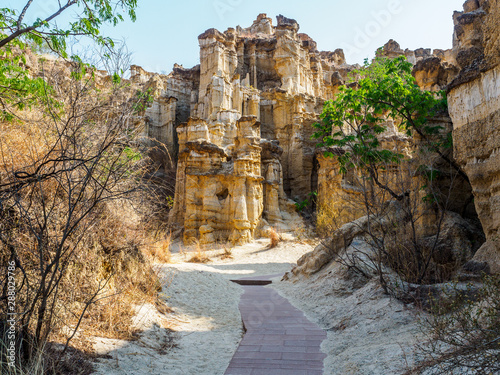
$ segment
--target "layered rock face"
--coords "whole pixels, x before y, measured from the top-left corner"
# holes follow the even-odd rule
[[[321,111],[324,100],[333,96],[339,78],[344,80],[350,68],[345,65],[341,51],[322,55],[316,49],[316,44],[306,34],[298,34],[299,26],[296,21],[279,16],[278,25],[274,27],[271,19],[262,13],[250,28],[228,29],[224,34],[212,28],[199,36],[201,65],[188,71],[178,67],[167,79],[164,96],[149,109],[151,129],[161,129],[161,135],[150,132],[151,136],[167,144],[173,155],[178,155],[177,182],[174,206],[170,222],[184,228],[184,241],[197,240],[204,243],[229,240],[239,243],[251,240],[258,229],[271,225],[286,228],[285,222],[298,219],[293,204],[288,198],[302,199],[311,191],[315,142],[310,140],[313,130],[312,125]],[[177,129],[177,139],[172,134],[172,129]],[[187,110],[180,114],[180,104]]]
[[[178,142],[176,129],[179,124],[187,121],[191,114],[191,102],[197,100],[197,97],[193,98],[199,85],[200,67],[197,66],[191,69],[185,69],[179,65],[175,65],[172,73],[168,75],[147,72],[139,66],[132,65],[130,69],[132,86],[139,88],[144,93],[154,99],[151,105],[145,110],[144,117],[146,120],[146,132],[150,146],[157,148],[164,157],[174,166],[178,156]]]
[[[486,266],[494,273],[500,273],[500,2],[496,0],[469,0],[464,5],[464,11],[455,13],[454,51],[456,55],[456,59],[461,69],[459,77],[450,86],[448,97],[450,114],[452,118],[454,128],[453,133],[455,157],[469,177],[473,189],[477,211],[488,241],[477,252],[473,262],[469,266],[473,268],[481,267],[481,263]]]
[[[238,243],[248,241],[261,229],[271,225],[287,229],[285,222],[298,219],[292,201],[301,202],[313,191],[319,191],[319,209],[330,214],[359,194],[339,172],[336,158],[325,158],[315,149],[316,141],[311,139],[314,129],[311,125],[316,122],[326,100],[334,98],[340,86],[346,84],[348,75],[356,66],[346,64],[342,50],[319,52],[315,43],[308,35],[300,33],[298,22],[278,15],[276,27],[265,14],[260,14],[249,28],[231,28],[223,32],[211,28],[199,36],[201,64],[189,70],[177,65],[169,76],[155,76],[134,66],[132,80],[144,84],[157,98],[146,112],[149,138],[166,145],[168,153],[177,164],[175,204],[171,214],[171,224],[184,229],[185,242],[197,240],[203,243],[228,240]],[[415,75],[421,87],[431,90],[440,89],[455,77],[456,69],[451,51],[409,50],[403,51],[396,42],[390,41],[381,52],[390,58],[404,54],[415,64]],[[363,212],[354,209],[341,215],[341,223],[357,219]],[[388,138],[400,137],[395,130]],[[406,142],[402,134],[399,143]]]
[[[192,106],[192,116],[197,117],[226,128],[234,127],[235,121],[242,116],[255,116],[260,123],[262,137],[271,140],[278,140],[283,150],[281,159],[283,174],[283,188],[289,197],[295,199],[304,198],[311,190],[310,184],[314,153],[314,143],[310,139],[312,132],[311,125],[321,111],[324,99],[331,98],[335,89],[332,83],[332,77],[344,63],[341,51],[324,58],[316,50],[316,44],[306,34],[298,34],[299,25],[293,20],[278,16],[278,25],[274,27],[271,19],[262,13],[250,28],[228,29],[224,34],[212,28],[199,36],[201,69],[198,103]]]

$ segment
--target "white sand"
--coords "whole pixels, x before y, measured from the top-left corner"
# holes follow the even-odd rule
[[[326,354],[324,374],[333,375],[382,375],[401,374],[415,363],[415,346],[421,339],[421,331],[415,311],[399,301],[384,294],[377,281],[364,279],[337,263],[333,263],[310,278],[296,278],[289,282],[274,281],[273,287],[296,307],[305,312],[309,319],[327,331],[328,336],[322,345],[322,349]]]
[[[243,333],[238,305],[242,288],[228,280],[249,276],[283,274],[291,269],[291,265],[305,253],[312,250],[314,246],[283,241],[276,249],[267,249],[268,240],[261,240],[232,249],[233,259],[222,260],[219,256],[223,251],[219,249],[209,253],[213,261],[206,264],[185,263],[193,254],[173,254],[173,264],[161,265],[164,275],[164,288],[163,297],[175,312],[161,317],[152,306],[143,306],[138,313],[136,325],[145,331],[137,342],[97,339],[95,348],[98,353],[109,353],[112,359],[99,359],[97,374],[110,375],[129,374],[208,375],[223,374],[236,350]],[[333,264],[312,277],[291,282],[280,282],[280,278],[275,278],[272,286],[298,308],[305,312],[309,319],[328,331],[328,338],[322,343],[322,349],[328,356],[325,361],[325,375],[380,375],[401,374],[408,364],[412,364],[414,360],[413,348],[419,336],[419,331],[414,314],[399,302],[384,295],[375,281],[365,281],[346,272],[337,264]],[[163,326],[168,326],[176,331],[176,347],[169,350],[164,340],[169,336]],[[165,346],[165,352],[157,351]]]
[[[174,309],[174,313],[162,317],[150,306],[143,306],[137,316],[137,326],[144,330],[139,341],[129,342],[121,340],[96,339],[95,350],[101,354],[109,354],[112,359],[99,359],[96,373],[110,375],[129,374],[208,375],[223,375],[243,335],[241,319],[238,306],[242,288],[228,280],[244,277],[284,273],[290,270],[293,263],[305,253],[312,250],[312,246],[284,241],[275,249],[267,249],[269,240],[259,240],[247,245],[232,249],[233,259],[223,260],[215,255],[223,254],[222,249],[208,252],[212,258],[212,262],[205,264],[186,263],[192,254],[173,254],[173,264],[162,265],[165,285],[163,295],[170,307]],[[158,353],[169,333],[161,326],[168,326],[176,331],[175,338],[176,347],[163,354]]]

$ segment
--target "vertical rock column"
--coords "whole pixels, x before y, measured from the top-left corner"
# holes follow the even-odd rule
[[[279,204],[280,196],[282,173],[280,159],[283,150],[276,141],[261,140],[262,154],[262,174],[264,178],[263,187],[263,191],[264,197],[263,201],[264,209],[264,216],[270,225],[282,223],[282,217]]]
[[[177,99],[173,97],[166,98],[160,97],[153,102],[152,106],[146,109],[146,115],[148,119],[148,137],[150,138],[153,147],[157,147],[158,143],[166,146],[170,157],[172,161],[175,160],[177,151],[176,144],[175,125],[176,119]]]
[[[225,177],[222,171],[228,156],[224,149],[210,142],[210,136],[207,123],[203,120],[191,118],[188,122],[178,127],[180,149],[177,173],[177,180],[175,196],[175,203],[171,213],[170,224],[183,224],[184,234],[184,242],[188,244],[198,240],[202,243],[211,243],[216,241],[212,234],[215,229],[228,229],[228,224],[224,227],[225,221],[223,216],[224,208],[217,195],[221,181],[225,182]]]
[[[260,124],[255,117],[242,117],[237,124],[237,137],[235,141],[234,167],[233,182],[231,193],[232,198],[231,207],[231,215],[233,222],[233,229],[230,239],[233,243],[238,244],[244,243],[252,240],[255,230],[259,223],[263,209],[263,198],[261,170]]]
[[[343,177],[340,171],[340,166],[336,155],[328,157],[324,155],[325,150],[318,150],[317,155],[316,156],[319,164],[318,175],[318,218],[322,215],[326,215],[329,217],[338,216],[339,208],[340,210],[339,204],[343,204],[341,198],[343,196],[342,187],[342,181]]]
[[[184,222],[184,216],[186,201],[185,203],[186,183],[186,162],[189,155],[189,151],[186,147],[188,136],[188,126],[186,122],[177,127],[178,140],[179,144],[179,151],[177,168],[175,189],[174,204],[169,215],[169,225],[177,229],[180,229]]]

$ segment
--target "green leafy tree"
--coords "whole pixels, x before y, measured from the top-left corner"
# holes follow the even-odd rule
[[[124,20],[122,13],[126,13],[133,22],[136,18],[135,10],[137,6],[137,0],[71,0],[61,1],[51,0],[56,6],[55,12],[44,18],[36,18],[30,14],[34,0],[27,0],[22,8],[0,8],[0,120],[11,120],[14,116],[15,111],[31,107],[38,104],[46,104],[50,99],[51,93],[41,78],[32,77],[26,67],[26,59],[22,52],[30,46],[48,49],[63,58],[68,58],[67,45],[68,38],[73,36],[88,37],[100,45],[112,49],[114,44],[112,39],[101,35],[100,28],[105,24],[115,25]],[[79,13],[75,20],[69,22],[65,28],[60,27],[55,23],[63,13],[67,13],[71,9],[76,9]],[[25,22],[27,18],[35,20],[30,22]],[[79,61],[78,56],[72,56],[75,60]]]
[[[314,135],[320,141],[318,146],[329,148],[326,156],[337,157],[345,182],[360,192],[359,202],[350,203],[355,207],[357,214],[364,214],[366,220],[362,232],[369,238],[374,252],[365,265],[379,276],[381,284],[388,293],[392,287],[385,278],[382,266],[390,266],[405,281],[416,283],[436,282],[441,277],[447,277],[445,272],[432,262],[440,237],[440,233],[456,174],[468,181],[467,177],[449,155],[452,146],[450,131],[431,119],[447,113],[446,95],[443,91],[433,92],[421,90],[412,74],[413,66],[403,55],[394,59],[378,56],[369,64],[367,60],[363,67],[352,72],[348,83],[339,89],[335,99],[326,102]],[[391,120],[398,130],[409,137],[409,143],[386,141],[385,133]],[[432,217],[436,227],[435,236],[426,242],[420,231],[425,215]],[[443,173],[449,173],[449,180],[440,185],[432,181],[436,179],[436,168],[442,168]],[[407,155],[408,147],[417,144],[420,154]],[[393,220],[395,210],[404,214],[399,219]],[[364,254],[358,259],[367,259]],[[358,261],[350,259],[348,264]],[[415,179],[417,175],[425,178]]]
[[[93,76],[78,56],[69,56],[66,43],[71,36],[87,37],[113,54],[114,41],[101,35],[100,28],[105,24],[115,25],[124,19],[120,11],[134,20],[137,0],[46,0],[56,6],[56,10],[43,20],[32,14],[34,0],[23,0],[17,9],[0,7],[0,125],[2,136],[0,140],[0,259],[15,262],[17,283],[16,296],[16,344],[19,368],[8,373],[58,373],[70,341],[74,337],[91,305],[100,298],[111,276],[105,280],[91,281],[90,286],[69,304],[63,298],[66,279],[80,257],[90,253],[91,246],[84,245],[85,241],[91,241],[92,228],[107,202],[127,196],[137,187],[133,183],[139,179],[142,162],[133,145],[134,133],[129,126],[134,104],[116,84],[106,89],[98,88]],[[28,49],[48,49],[62,59],[72,59],[68,75],[60,85],[59,72],[31,70],[27,65]],[[66,311],[74,320],[62,351],[52,359],[47,353],[49,340],[61,323]],[[5,272],[0,281],[3,293],[0,297],[0,334],[5,333],[4,324],[7,277]],[[78,11],[64,29],[55,24],[69,8]],[[32,116],[22,119],[19,111],[33,109]],[[37,358],[42,358],[41,364],[36,372],[30,368]],[[5,373],[7,364],[0,360],[0,373]],[[5,348],[3,335],[0,339],[1,358]],[[5,124],[17,116],[19,121]]]
[[[441,126],[431,124],[428,119],[447,109],[446,95],[443,91],[433,92],[421,90],[412,74],[412,64],[403,56],[393,59],[378,57],[370,64],[366,60],[364,67],[352,72],[352,81],[348,85],[341,87],[335,100],[327,101],[320,117],[321,122],[314,124],[318,131],[313,136],[320,140],[319,147],[339,147],[346,151],[339,157],[341,169],[344,173],[351,167],[355,166],[365,171],[376,185],[390,193],[395,199],[402,200],[405,194],[399,194],[380,181],[378,172],[389,164],[398,163],[403,159],[403,155],[380,147],[379,135],[387,130],[385,124],[389,118],[397,123],[400,130],[411,136],[417,135],[423,140],[429,150],[436,153],[449,164],[467,181],[466,176],[456,163],[447,156],[446,149],[451,148],[451,134],[444,134]]]

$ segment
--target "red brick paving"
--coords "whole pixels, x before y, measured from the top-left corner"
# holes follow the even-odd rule
[[[323,361],[326,355],[320,351],[320,346],[327,334],[315,324],[310,322],[301,311],[292,306],[286,299],[280,296],[273,289],[262,286],[243,286],[244,290],[239,306],[246,332],[224,375],[323,375]],[[260,277],[245,279],[266,280],[271,277]]]

